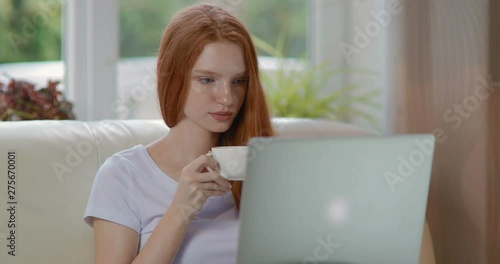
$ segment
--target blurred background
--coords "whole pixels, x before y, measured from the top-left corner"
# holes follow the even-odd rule
[[[43,87],[48,80],[61,82],[58,88],[64,91],[70,102],[74,102],[74,110],[78,120],[94,120],[114,118],[125,119],[153,119],[160,118],[155,89],[155,68],[157,52],[164,28],[176,13],[191,5],[204,2],[218,5],[233,13],[243,21],[253,35],[258,51],[260,64],[273,112],[277,116],[325,118],[346,122],[354,122],[376,132],[384,132],[383,85],[382,38],[377,38],[366,53],[370,54],[369,64],[361,65],[346,62],[342,53],[332,52],[322,41],[329,39],[332,44],[341,42],[354,33],[344,26],[349,22],[345,14],[333,21],[339,31],[332,34],[331,29],[322,24],[331,22],[330,14],[319,2],[299,0],[258,0],[254,1],[234,0],[201,1],[193,0],[147,0],[143,1],[121,0],[106,1],[102,3],[89,1],[34,0],[0,0],[0,35],[4,36],[0,45],[0,72],[3,76],[31,82]],[[375,8],[383,10],[384,0],[379,0],[368,3],[344,1],[327,5],[338,14],[350,11],[361,12]],[[286,72],[286,79],[277,80],[276,75],[280,72]],[[303,84],[292,87],[281,85],[289,82]],[[314,97],[304,98],[306,93],[314,93]]]

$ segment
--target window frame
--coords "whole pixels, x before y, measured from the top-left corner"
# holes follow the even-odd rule
[[[109,103],[117,100],[117,74],[116,70],[119,53],[119,22],[118,15],[119,9],[118,0],[108,0],[104,1],[94,0],[68,0],[63,3],[63,58],[65,70],[65,88],[68,98],[74,102],[76,114],[79,120],[87,121],[117,118],[113,105]],[[105,87],[113,89],[101,89]]]
[[[127,102],[125,96],[138,87],[144,89],[138,93],[151,92],[157,92],[149,86],[155,81],[155,69],[150,66],[136,69],[145,73],[137,83],[126,88],[118,86],[123,84],[120,71],[124,66],[124,59],[120,58],[119,51],[120,47],[119,32],[119,0],[109,0],[105,1],[93,0],[82,1],[74,0],[66,0],[63,15],[64,22],[63,27],[63,58],[65,65],[65,81],[68,98],[75,103],[75,112],[80,120],[90,120],[113,119],[122,117],[124,106]],[[334,0],[310,0],[309,5],[309,31],[307,49],[313,64],[318,64],[328,58],[342,58],[335,62],[334,67],[347,69],[350,65],[345,59],[339,46],[339,42],[354,39],[353,27],[364,26],[364,22],[358,21],[360,16],[369,10],[381,8],[388,1],[380,0],[375,5],[361,4],[356,1]],[[344,74],[328,83],[324,91],[330,93],[355,81],[357,77],[349,74]],[[369,51],[358,58],[358,64],[374,67],[381,64],[378,57],[368,54],[373,52]],[[377,42],[377,46],[385,46],[385,34]],[[380,120],[384,123],[384,114],[380,113]],[[328,8],[333,4],[336,8]]]

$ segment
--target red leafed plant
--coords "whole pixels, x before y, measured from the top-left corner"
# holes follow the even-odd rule
[[[0,82],[0,121],[36,120],[49,119],[63,120],[64,119],[76,119],[72,111],[73,105],[65,99],[62,93],[56,89],[59,82],[53,82],[49,81],[47,87],[39,89],[35,89],[35,85],[28,82],[11,79],[7,86]]]

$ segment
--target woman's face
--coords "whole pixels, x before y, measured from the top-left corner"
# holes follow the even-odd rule
[[[206,45],[194,65],[190,74],[189,83],[189,91],[184,109],[184,113],[183,117],[206,130],[217,133],[225,132],[229,129],[243,102],[246,92],[248,80],[248,72],[241,47],[236,44],[229,42],[214,42]]]

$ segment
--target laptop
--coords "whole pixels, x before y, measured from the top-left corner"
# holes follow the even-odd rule
[[[435,142],[433,134],[413,135],[306,138],[253,138],[249,144],[247,171],[242,196],[237,262],[241,264],[272,263],[326,263],[359,264],[366,263],[401,264],[417,264],[419,260]]]

